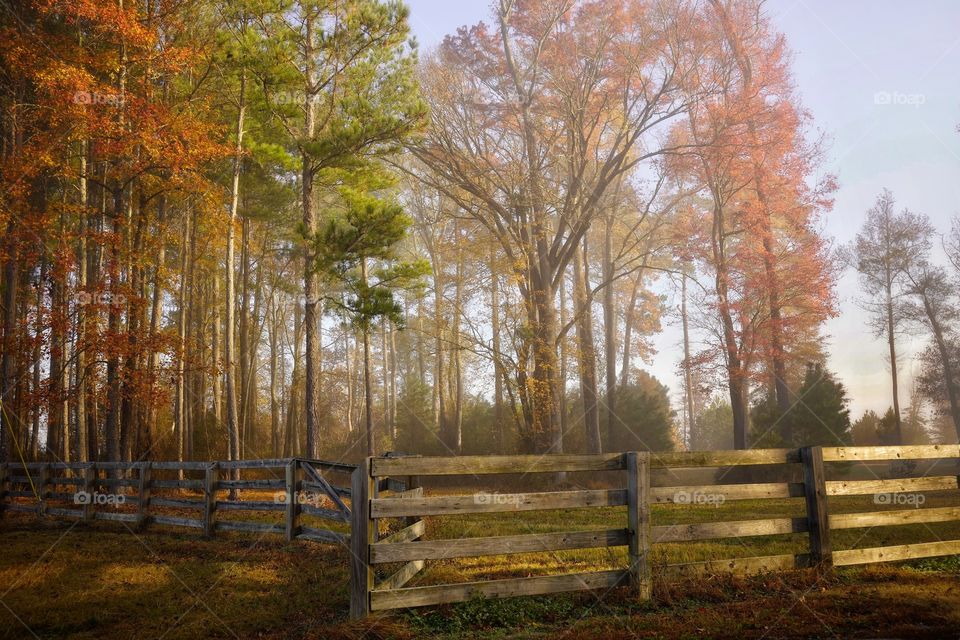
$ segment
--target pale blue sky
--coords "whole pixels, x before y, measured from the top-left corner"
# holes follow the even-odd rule
[[[827,218],[824,230],[840,244],[851,240],[878,193],[885,187],[892,189],[900,205],[927,214],[941,232],[949,229],[949,218],[960,213],[960,41],[960,0],[769,0],[765,10],[785,34],[795,55],[794,75],[805,106],[812,112],[816,126],[831,138],[826,170],[837,174],[839,185],[834,210]],[[846,273],[838,288],[841,316],[826,325],[830,340],[830,366],[848,387],[855,416],[867,408],[882,410],[890,404],[889,371],[882,344],[870,335],[856,302],[857,286],[855,275]],[[411,8],[411,23],[423,49],[430,49],[458,26],[489,18],[489,1],[407,0]],[[669,327],[655,340],[659,351],[650,369],[679,396],[680,382],[675,375],[679,344],[677,328]],[[903,339],[901,369],[905,373],[901,390],[902,405],[908,405],[914,352],[924,344],[924,336]]]

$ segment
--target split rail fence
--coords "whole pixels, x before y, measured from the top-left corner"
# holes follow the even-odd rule
[[[351,494],[348,479],[357,466],[327,461],[292,458],[282,459],[205,462],[180,462],[12,463],[0,465],[0,509],[32,513],[42,517],[64,517],[83,521],[106,520],[122,522],[139,530],[152,524],[201,530],[206,537],[222,531],[280,534],[288,540],[298,539],[345,544],[349,538],[348,532],[332,529],[330,523],[350,524],[351,511],[345,501]]]
[[[503,597],[601,589],[630,584],[641,599],[650,599],[654,574],[667,581],[715,573],[749,574],[800,568],[839,566],[960,554],[960,540],[852,549],[832,550],[830,534],[832,530],[954,521],[960,520],[960,506],[830,514],[829,497],[957,491],[960,477],[960,447],[954,445],[886,447],[817,447],[731,451],[661,453],[636,452],[584,455],[367,458],[353,474],[351,615],[358,618],[374,611],[457,602],[478,596]],[[377,539],[382,519],[626,506],[625,521],[614,529],[432,540],[424,540],[423,522],[415,520],[389,538]],[[627,547],[626,566],[614,570],[410,587],[404,586],[432,560],[610,547]],[[500,494],[494,499],[478,498],[478,494],[424,496],[420,489],[379,496],[376,491],[393,477],[446,476],[474,477],[490,474],[531,474],[616,471],[622,480],[616,488]],[[657,544],[804,533],[809,541],[804,553],[718,559],[654,566],[652,549]],[[702,497],[726,501],[804,499],[805,516],[653,526],[650,513],[651,504],[697,505]],[[391,578],[376,583],[374,568],[380,564],[405,562]]]

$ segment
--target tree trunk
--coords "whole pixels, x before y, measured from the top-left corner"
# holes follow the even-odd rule
[[[188,413],[186,406],[186,369],[185,365],[186,351],[187,321],[187,294],[189,287],[189,259],[190,233],[192,218],[190,212],[185,212],[183,218],[183,227],[180,251],[180,287],[178,295],[178,309],[177,332],[178,338],[175,411],[174,415],[175,423],[175,439],[177,460],[183,461],[186,434],[186,424]],[[182,471],[178,475],[182,477]]]
[[[490,254],[491,280],[491,318],[494,373],[494,413],[496,425],[497,451],[500,455],[505,453],[503,398],[503,380],[504,374],[501,359],[500,308],[499,275],[496,266],[496,249],[492,246]],[[565,380],[564,376],[560,377]]]
[[[364,322],[362,329],[363,349],[364,402],[364,421],[366,441],[367,456],[375,455],[372,413],[372,393],[370,347],[370,332],[368,323]],[[361,259],[361,274],[362,286],[366,287],[367,277],[367,268],[366,259]]]
[[[86,404],[87,352],[86,327],[87,305],[79,304],[79,296],[74,305],[76,321],[74,344],[74,381],[73,394],[75,405],[74,427],[75,461],[86,462],[90,460],[90,445],[88,441]],[[82,141],[80,147],[79,203],[81,207],[81,214],[78,231],[77,267],[78,271],[76,289],[79,295],[85,297],[90,296],[87,290],[88,282],[88,232],[90,224],[88,212],[89,199],[87,177],[87,142]]]
[[[166,197],[160,194],[157,205],[157,233],[161,239],[158,249],[156,266],[154,272],[149,328],[149,333],[151,340],[150,364],[149,364],[151,380],[155,380],[159,373],[160,365],[160,352],[156,347],[159,331],[162,311],[163,285],[163,272],[166,260],[166,243],[163,239],[166,225]],[[156,411],[151,402],[145,433],[145,450],[150,451],[156,428]]]
[[[683,336],[684,354],[683,366],[686,422],[686,445],[688,450],[692,449],[694,422],[694,409],[692,364],[691,359],[687,304],[687,276],[685,271],[681,276],[681,312]]]
[[[240,178],[242,166],[244,123],[246,105],[245,100],[246,78],[245,73],[241,71],[236,128],[236,137],[227,238],[225,265],[225,296],[224,307],[225,311],[224,332],[225,337],[224,356],[226,416],[229,448],[228,460],[240,460],[239,427],[236,382],[236,373],[234,359],[236,354],[235,341],[235,306],[236,302],[235,279],[235,255],[236,225],[239,203]],[[239,480],[239,469],[233,469],[229,475],[232,480]],[[231,500],[236,497],[236,491],[230,491]]]
[[[892,290],[888,285],[887,294],[886,310],[887,320],[887,337],[891,370],[892,396],[894,416],[895,416],[895,430],[896,444],[902,444],[902,428],[900,407],[899,400],[898,377],[898,370],[895,341],[895,323]]]
[[[114,237],[111,243],[108,271],[108,340],[118,340],[120,332],[120,305],[118,301],[122,300],[120,289],[121,281],[119,259],[119,249],[124,217],[123,190],[118,188],[113,193],[112,233]],[[120,461],[120,439],[119,428],[121,393],[119,369],[120,365],[118,352],[115,346],[110,346],[107,364],[107,388],[108,406],[104,429],[106,442],[106,456],[108,461]]]
[[[307,457],[316,458],[318,450],[319,404],[320,341],[317,332],[319,309],[319,292],[314,253],[309,247],[310,241],[318,232],[318,224],[313,195],[314,174],[311,157],[304,148],[301,153],[302,167],[302,194],[303,228],[308,238],[304,259],[304,316],[306,343],[306,375],[305,384]],[[304,58],[307,62],[305,77],[305,139],[312,139],[315,132],[315,103],[311,98],[315,92],[312,61],[313,47],[313,21],[308,18],[305,24],[305,47]]]
[[[614,216],[612,212],[605,219],[602,275],[604,287],[603,298],[604,337],[606,388],[607,429],[608,435],[615,433],[616,423],[618,419],[617,408],[617,386],[616,363],[617,350],[616,337],[616,317],[614,300],[613,228]],[[586,269],[586,254],[584,257]]]
[[[589,283],[589,274],[587,270],[587,254],[585,249],[575,257],[573,266],[574,282],[574,312],[577,320],[578,356],[578,364],[580,376],[581,397],[583,404],[584,424],[588,453],[599,454],[602,449],[600,433],[599,404],[597,384],[596,351],[593,330],[593,314],[588,295]],[[612,438],[617,431],[611,428],[607,436]],[[611,440],[610,445],[615,448],[620,445]]]
[[[241,287],[239,311],[239,346],[238,350],[239,368],[239,379],[238,410],[240,437],[240,448],[241,458],[249,458],[250,436],[250,417],[249,412],[250,406],[249,391],[250,368],[249,321],[250,311],[249,307],[250,293],[249,220],[245,215],[241,221],[241,248],[240,252],[241,276]]]
[[[960,391],[957,387],[956,373],[944,329],[937,314],[925,292],[922,296],[924,308],[934,336],[934,340],[941,358],[945,385],[952,419],[959,440],[960,442]]]

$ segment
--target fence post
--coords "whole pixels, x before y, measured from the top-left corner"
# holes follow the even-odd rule
[[[627,475],[627,496],[629,543],[628,549],[629,557],[629,573],[631,585],[635,587],[641,600],[649,600],[652,595],[652,584],[650,560],[650,533],[649,452],[627,452],[625,456]]]
[[[137,517],[135,525],[136,530],[141,530],[147,526],[148,522],[149,505],[151,500],[152,474],[152,462],[146,461],[139,464]]]
[[[804,486],[810,545],[810,557],[811,565],[821,570],[827,569],[832,566],[832,551],[829,533],[829,516],[825,480],[823,453],[821,446],[800,448],[800,455],[803,468]]]
[[[365,458],[352,475],[350,557],[350,618],[361,618],[367,616],[370,611],[369,595],[374,583],[374,573],[369,561],[369,546],[375,539],[375,524],[370,518],[370,498],[373,494],[373,479],[371,475],[371,458]]]
[[[300,510],[297,475],[298,463],[298,459],[293,459],[286,464],[285,471],[286,507],[285,529],[286,539],[289,542],[293,541],[299,533],[298,518]]]
[[[204,507],[203,518],[204,536],[209,538],[213,536],[215,532],[216,504],[216,495],[218,484],[218,464],[213,462],[205,468],[204,483]]]
[[[94,485],[96,477],[96,463],[91,463],[83,468],[83,492],[86,496],[86,500],[83,504],[82,508],[83,512],[83,520],[87,522],[94,520],[93,501],[93,497]]]

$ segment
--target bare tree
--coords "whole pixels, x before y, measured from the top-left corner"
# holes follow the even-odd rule
[[[867,213],[867,219],[846,253],[847,261],[858,271],[865,296],[859,303],[870,315],[869,322],[876,335],[886,337],[891,371],[892,399],[896,423],[896,437],[901,442],[901,413],[900,409],[896,337],[903,330],[906,317],[903,303],[910,286],[909,273],[918,266],[930,249],[931,227],[926,217],[904,209],[899,215],[895,211],[895,201],[892,193],[885,189],[878,197],[875,204]]]

